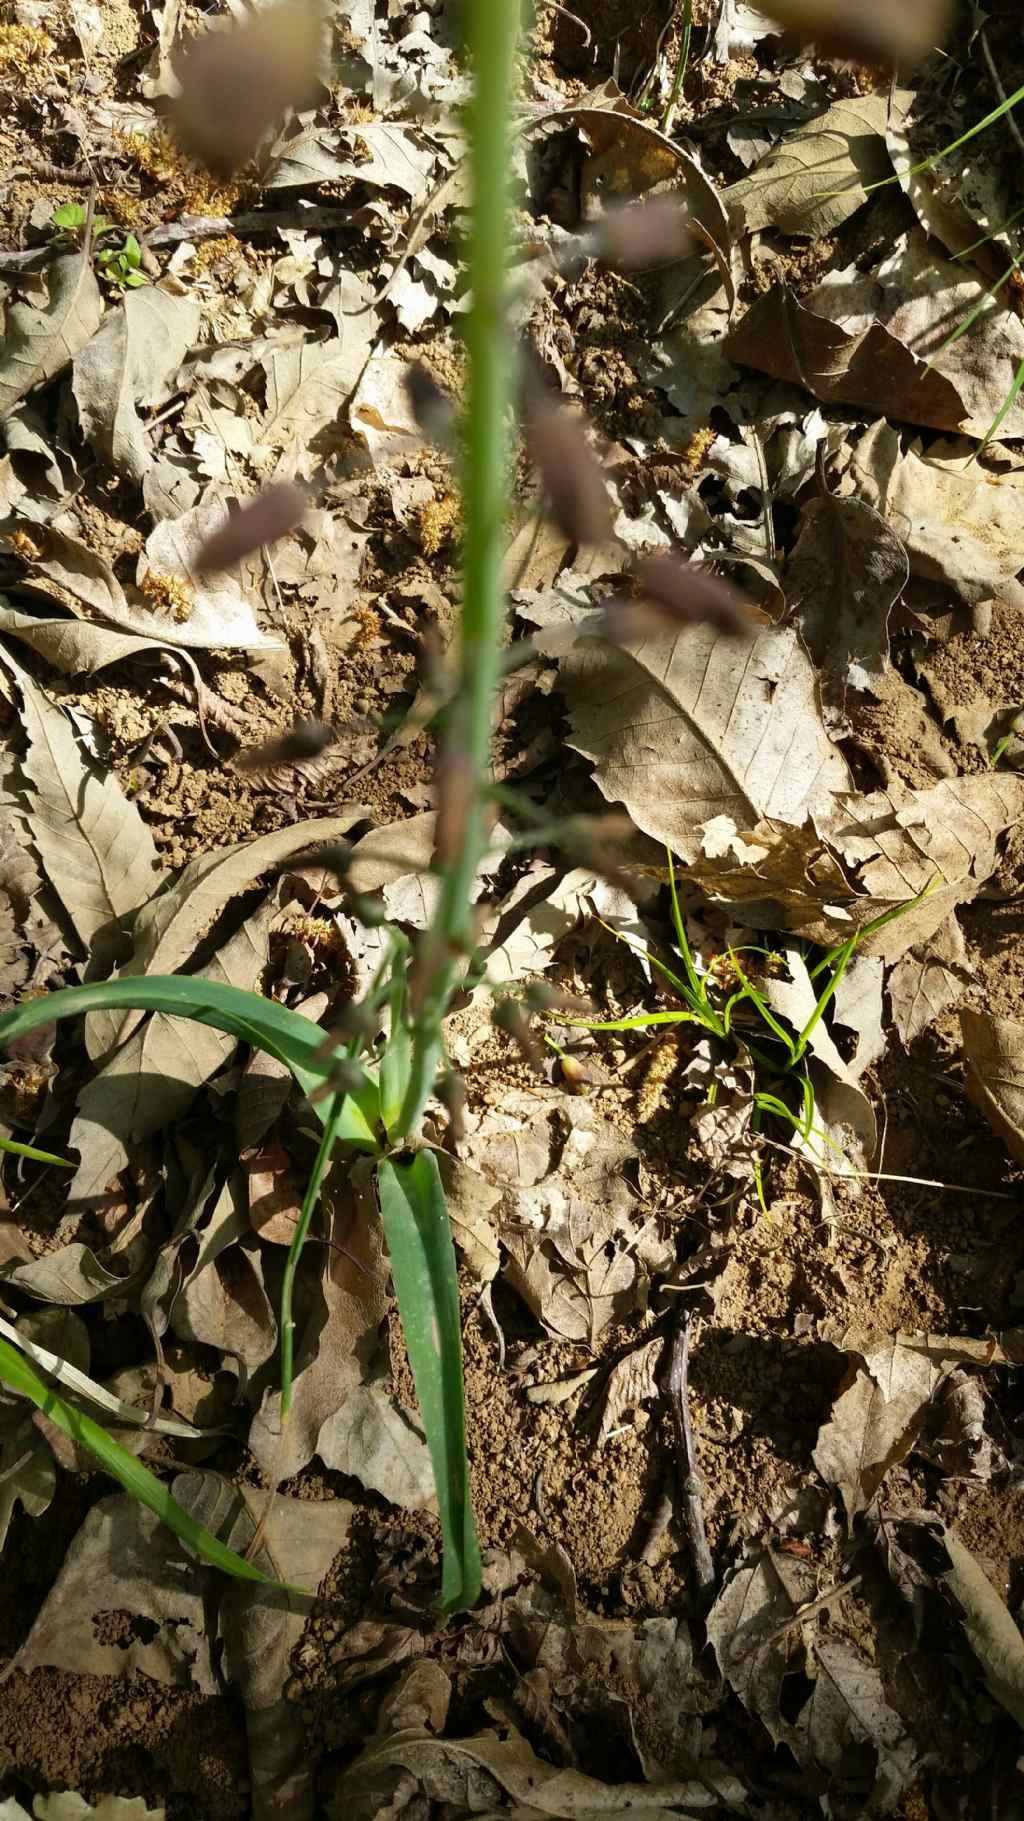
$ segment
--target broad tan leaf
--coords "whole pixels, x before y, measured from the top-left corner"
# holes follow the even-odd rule
[[[133,953],[118,975],[179,972],[230,899],[249,888],[262,873],[315,844],[337,840],[368,812],[360,805],[330,818],[306,820],[248,842],[202,854],[189,864],[169,889],[147,904],[135,923]],[[136,1026],[140,1014],[111,1015],[102,1027],[107,1045]]]
[[[915,1773],[920,1756],[899,1714],[888,1704],[880,1670],[848,1638],[818,1632],[814,1649],[815,1675],[812,1692],[800,1718],[802,1753],[827,1772],[840,1778],[852,1748],[859,1754],[866,1744],[875,1751],[875,1780],[869,1804],[878,1813],[890,1808]]]
[[[415,203],[425,199],[438,158],[417,128],[395,122],[371,121],[343,131],[342,141],[332,133],[329,144],[314,126],[290,131],[274,145],[264,182],[269,189],[300,187],[349,178],[378,188],[396,189]],[[338,156],[337,146],[350,155]]]
[[[161,648],[157,640],[120,632],[91,621],[68,618],[44,618],[18,610],[0,601],[0,631],[11,635],[35,651],[57,670],[67,675],[91,675],[111,664],[147,651],[153,652]]]
[[[135,805],[125,797],[113,773],[102,774],[84,758],[68,718],[20,668],[14,666],[23,701],[28,747],[22,766],[30,787],[27,817],[40,857],[84,947],[88,950],[100,933],[130,916],[165,882],[152,838]]]
[[[748,234],[771,226],[787,234],[816,238],[834,231],[866,202],[868,185],[885,180],[892,173],[885,136],[889,99],[887,91],[842,99],[817,118],[786,134],[748,176],[725,191],[726,204],[739,214]]]
[[[25,1670],[52,1664],[66,1673],[118,1676],[139,1672],[161,1682],[213,1695],[218,1687],[212,1668],[201,1577],[174,1536],[155,1515],[126,1494],[105,1497],[92,1507],[73,1540],[27,1640],[21,1662]],[[94,1620],[99,1613],[147,1616],[150,1626],[98,1627]]]
[[[492,1282],[500,1267],[500,1252],[497,1234],[498,1212],[502,1191],[449,1152],[437,1152],[437,1159],[443,1183],[453,1238],[473,1276],[483,1285]]]
[[[319,1281],[307,1279],[309,1311],[296,1343],[296,1368],[292,1404],[283,1433],[281,1428],[279,1392],[268,1389],[250,1428],[249,1447],[264,1471],[275,1483],[300,1471],[313,1458],[324,1423],[343,1410],[348,1397],[364,1380],[362,1361],[372,1352],[388,1305],[388,1271],[379,1216],[368,1174],[356,1165],[346,1183],[337,1172],[325,1191],[329,1245],[311,1250],[319,1265]]]
[[[1019,1725],[1024,1726],[1024,1637],[999,1594],[975,1558],[952,1529],[947,1527],[942,1538],[951,1567],[939,1577],[959,1613],[967,1640],[983,1672],[989,1692],[1013,1717]]]
[[[999,471],[977,463],[969,443],[934,444],[925,455],[916,443],[903,454],[900,433],[882,420],[872,426],[856,446],[840,487],[853,490],[887,519],[906,546],[913,574],[950,586],[961,599],[973,605],[995,598],[1024,606],[1024,591],[1017,579],[1024,542],[1024,478],[1017,470]]]
[[[282,639],[263,632],[258,626],[253,607],[237,577],[229,572],[208,576],[202,574],[201,553],[208,539],[223,523],[223,508],[211,499],[174,518],[161,521],[154,528],[139,559],[137,580],[144,600],[131,606],[123,621],[133,629],[157,637],[166,634],[169,643],[190,647],[243,647],[254,650],[281,649]],[[154,577],[158,583],[169,577],[183,589],[181,613],[154,609],[146,598],[146,586],[152,588]]]
[[[213,1208],[194,1267],[183,1282],[171,1309],[171,1325],[180,1338],[214,1348],[218,1353],[238,1362],[243,1379],[258,1370],[274,1353],[278,1338],[277,1320],[264,1284],[262,1257],[258,1243],[250,1232],[248,1211],[241,1181],[235,1176],[225,1184]]]
[[[786,601],[799,617],[805,643],[820,671],[825,722],[835,737],[846,731],[846,690],[875,694],[889,660],[888,618],[891,610],[909,577],[908,555],[895,531],[872,507],[859,500],[828,496],[813,501],[804,509],[799,538],[786,570]]]
[[[54,582],[97,615],[118,625],[127,625],[130,615],[127,598],[109,563],[90,549],[69,530],[50,524],[37,528],[30,527],[34,544],[40,548],[40,556],[27,559],[28,573],[34,579],[41,575]]]
[[[801,387],[823,402],[849,404],[877,416],[883,413],[907,422],[943,430],[959,430],[966,420],[968,410],[953,384],[904,345],[890,329],[872,317],[867,327],[852,330],[834,322],[810,301],[800,301],[786,286],[777,286],[756,301],[728,337],[722,349],[732,361]]]
[[[975,980],[962,930],[955,916],[951,912],[928,942],[910,949],[892,970],[887,985],[894,1024],[902,1042],[907,1047],[940,1016],[959,1000]]]
[[[139,406],[152,410],[166,400],[168,385],[197,339],[202,310],[196,301],[149,285],[127,291],[120,305],[107,312],[100,330],[75,357],[72,384],[82,428],[96,455],[138,483],[153,463]]]
[[[959,1013],[968,1095],[1004,1141],[1015,1159],[1024,1163],[1024,1023],[971,1008],[965,1008]]]
[[[305,340],[272,352],[263,363],[266,377],[266,412],[256,431],[257,454],[266,470],[280,478],[311,474],[345,436],[344,410],[360,379],[376,335],[376,317],[369,313],[357,317],[345,340],[337,339],[319,343]]]
[[[436,1509],[436,1491],[430,1456],[423,1431],[411,1412],[396,1403],[381,1385],[355,1385],[338,1411],[327,1418],[318,1435],[317,1454],[328,1468],[356,1477],[363,1486],[382,1495],[389,1503],[405,1509]]]
[[[161,1806],[151,1807],[143,1797],[134,1798],[106,1795],[100,1797],[96,1807],[75,1792],[61,1792],[34,1798],[33,1813],[36,1821],[164,1821],[166,1810]]]
[[[155,1013],[134,1024],[131,1033],[93,1079],[81,1090],[68,1144],[81,1158],[70,1188],[71,1201],[101,1195],[128,1161],[129,1147],[184,1116],[197,1090],[231,1054],[236,1042],[228,1034],[186,1019]],[[250,990],[256,989],[268,960],[272,907],[264,904],[201,970],[202,976]]]
[[[103,300],[90,257],[80,251],[59,257],[48,267],[48,306],[43,310],[22,301],[11,306],[7,312],[5,337],[0,359],[0,420],[35,386],[47,381],[63,370],[96,331],[103,316]]]
[[[569,703],[573,745],[596,765],[595,777],[606,799],[624,803],[637,826],[689,862],[700,853],[700,827],[717,816],[730,816],[738,826],[749,826],[763,816],[801,823],[808,813],[827,818],[834,794],[848,786],[849,776],[844,758],[827,737],[817,700],[815,674],[793,630],[769,628],[745,645],[699,625],[678,635],[645,640],[625,652],[592,638],[578,642],[560,663],[561,684]]]
[[[932,1359],[893,1343],[865,1361],[837,1397],[830,1420],[820,1428],[813,1459],[824,1481],[841,1492],[848,1524],[871,1503],[890,1469],[910,1454],[923,1423],[928,1404],[944,1374]]]
[[[859,797],[842,796],[829,821],[818,825],[828,842],[856,872],[859,885],[879,910],[906,903],[936,881],[935,887],[922,902],[869,939],[866,951],[892,962],[909,949],[929,940],[955,905],[972,899],[996,867],[996,845],[1000,836],[1024,816],[1024,779],[1011,774],[991,772],[982,775],[945,779],[922,791],[896,787]]]
[[[78,1241],[72,1241],[25,1262],[5,1263],[2,1271],[3,1279],[42,1301],[66,1307],[79,1305],[123,1294],[128,1280],[124,1275],[110,1272],[88,1245]]]
[[[794,1634],[784,1629],[800,1607],[816,1597],[817,1583],[812,1566],[798,1558],[767,1549],[737,1567],[723,1586],[707,1618],[707,1634],[724,1677],[746,1707],[763,1722],[775,1743],[795,1746],[797,1731],[782,1709],[783,1682],[789,1671]]]

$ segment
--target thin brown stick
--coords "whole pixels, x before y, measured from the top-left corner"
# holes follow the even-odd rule
[[[683,1308],[672,1342],[672,1355],[665,1391],[672,1414],[672,1428],[676,1437],[676,1465],[680,1474],[680,1491],[701,1604],[707,1600],[714,1585],[714,1571],[703,1518],[703,1485],[696,1455],[689,1402],[689,1374],[691,1370],[691,1344],[692,1310]]]
[[[673,1420],[680,1487],[700,1601],[705,1604],[715,1584],[714,1570],[706,1532],[703,1507],[703,1481],[700,1474],[693,1437],[688,1401],[689,1351],[693,1314],[688,1310],[682,1312],[673,1342],[666,1392]]]

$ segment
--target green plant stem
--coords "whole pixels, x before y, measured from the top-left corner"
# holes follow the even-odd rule
[[[475,80],[469,114],[469,157],[473,202],[467,266],[471,306],[467,319],[468,392],[462,482],[464,529],[460,676],[447,742],[450,775],[468,780],[467,801],[455,852],[445,856],[439,906],[426,948],[428,963],[414,1024],[410,1077],[397,1124],[401,1136],[414,1134],[440,1062],[442,1023],[461,959],[473,948],[472,885],[486,846],[485,787],[489,770],[493,701],[501,673],[501,640],[505,603],[501,577],[509,442],[507,422],[513,382],[514,344],[506,318],[509,174],[511,161],[511,104],[522,0],[469,0],[463,13]]]
[[[282,1281],[280,1315],[280,1370],[281,1421],[283,1426],[290,1409],[293,1379],[294,1345],[293,1293],[295,1276],[323,1182],[331,1163],[337,1139],[345,1097],[343,1093],[337,1093],[331,1101],[326,1114],[321,1141],[308,1181],[302,1206],[289,1249]]]
[[[678,55],[673,84],[662,122],[662,132],[667,136],[671,131],[689,64],[693,21],[693,0],[684,0],[682,16],[682,37]]]

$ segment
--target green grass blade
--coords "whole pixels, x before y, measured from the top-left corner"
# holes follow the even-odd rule
[[[793,1056],[794,1064],[803,1058],[812,1035],[837,990],[859,941],[858,934],[850,937],[840,950],[833,969],[816,1003],[814,1010],[799,1035]]]
[[[126,1492],[156,1514],[188,1547],[212,1566],[231,1576],[278,1588],[280,1584],[226,1546],[179,1505],[163,1482],[134,1456],[112,1438],[102,1426],[61,1398],[23,1355],[9,1342],[0,1338],[0,1377],[11,1389],[29,1399],[66,1435],[89,1451]]]
[[[792,1063],[796,1058],[794,1041],[783,1025],[779,1022],[763,997],[742,970],[735,959],[735,951],[729,950],[729,957],[732,962],[737,976],[743,984],[744,994],[754,1005],[763,1021],[785,1047]]]
[[[325,1032],[307,1018],[260,995],[201,977],[126,976],[120,979],[66,989],[28,1001],[0,1017],[0,1049],[17,1036],[62,1019],[108,1009],[157,1011],[213,1026],[276,1057],[289,1068],[305,1093],[320,1085],[329,1073],[332,1058],[325,1052]],[[377,1150],[375,1132],[379,1119],[379,1092],[375,1081],[365,1071],[362,1085],[347,1097],[338,1139],[371,1151]]]
[[[628,946],[666,979],[673,988],[686,1003],[696,1006],[693,995],[687,984],[653,953],[647,945],[623,931],[616,929],[599,917],[595,920],[616,939]]]
[[[942,883],[940,876],[936,874],[914,897],[880,914],[862,925],[853,935],[854,946],[858,946],[878,931],[907,914],[931,895]],[[827,952],[809,971],[809,978],[813,981],[823,972],[835,965],[851,938],[848,937]]]
[[[389,1137],[396,1143],[401,1135],[399,1131],[400,1115],[411,1080],[412,1060],[412,1039],[408,1020],[405,1015],[406,983],[402,953],[394,954],[389,991],[389,1033],[379,1067],[381,1121]]]
[[[680,901],[677,889],[672,851],[667,849],[670,895],[673,923],[677,940],[689,983],[691,992],[700,1004],[706,1003],[706,988],[697,973],[687,935]]]
[[[555,1024],[598,1031],[617,1031],[648,1028],[654,1026],[692,1022],[700,1024],[704,1022],[695,1012],[666,1012],[643,1014],[618,1020],[596,1021],[559,1014],[552,1015]]]
[[[344,1096],[336,1095],[328,1102],[321,1141],[307,1184],[303,1202],[286,1261],[282,1281],[280,1309],[280,1369],[281,1423],[286,1420],[290,1408],[294,1358],[294,1322],[292,1312],[294,1280],[311,1222],[338,1137]]]
[[[1021,360],[1006,398],[984,437],[974,459],[983,455],[988,445],[995,436],[1014,405],[1024,385],[1024,360]]]
[[[378,1167],[380,1203],[398,1305],[434,1471],[443,1541],[442,1611],[451,1612],[473,1606],[481,1587],[481,1564],[471,1502],[465,1442],[461,1334],[457,1268],[444,1192],[435,1156],[430,1150],[420,1150],[409,1160],[384,1159]]]
[[[33,1146],[0,1136],[0,1150],[29,1160],[71,1169],[76,1168],[73,1162]],[[1009,735],[1003,745],[1008,744],[1013,735]]]

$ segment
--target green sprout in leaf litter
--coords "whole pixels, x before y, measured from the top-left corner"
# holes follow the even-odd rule
[[[141,247],[135,235],[128,232],[118,246],[99,247],[93,256],[102,278],[115,290],[141,287],[149,282],[141,269]],[[51,219],[59,240],[77,240],[85,230],[88,212],[84,204],[69,202],[60,205],[54,210]],[[122,233],[119,224],[104,216],[94,214],[92,226],[92,240],[95,247],[103,238]]]

